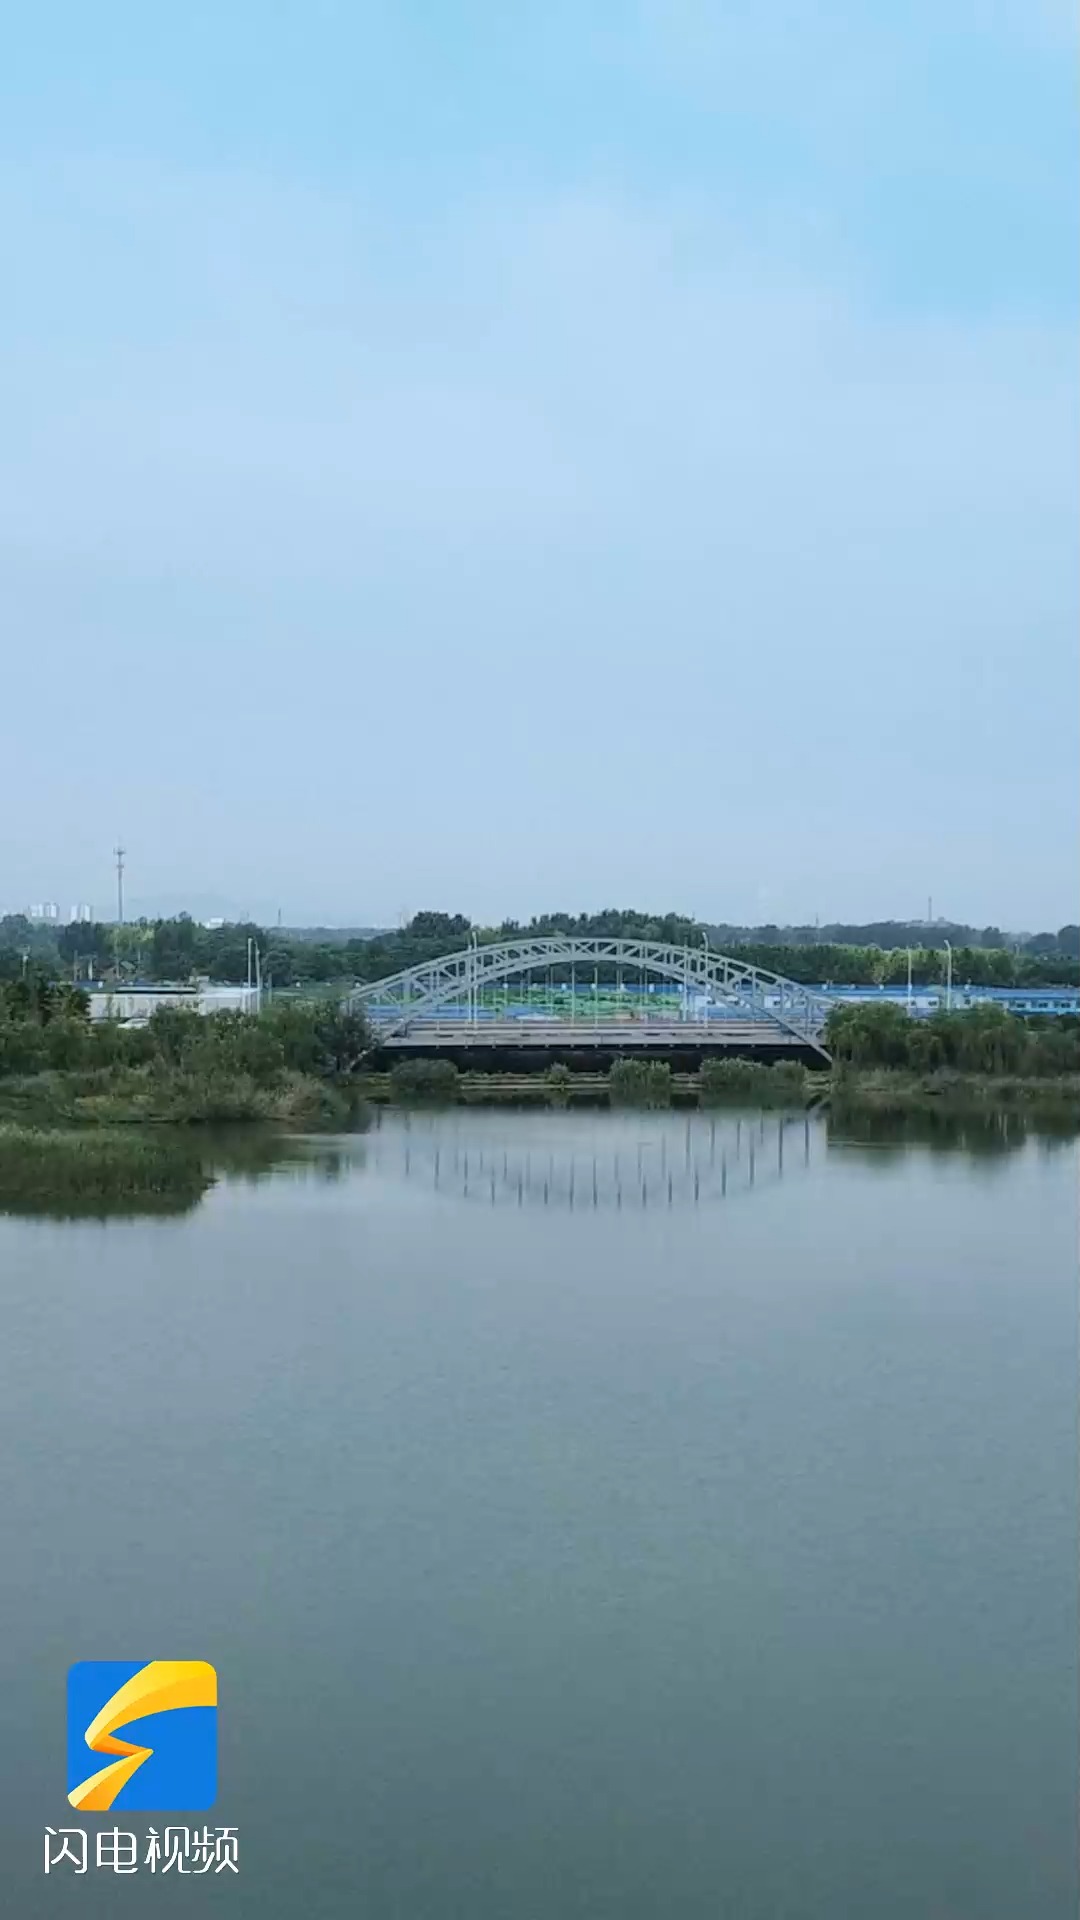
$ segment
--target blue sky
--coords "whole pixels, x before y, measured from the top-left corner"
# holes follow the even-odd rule
[[[1075,26],[1059,0],[860,5],[643,0],[219,4],[159,9],[45,3],[10,23],[0,82],[0,199],[8,267],[0,321],[0,510],[7,661],[0,703],[0,906],[110,899],[110,847],[127,842],[132,906],[385,922],[427,905],[488,917],[633,902],[731,920],[877,917],[934,907],[963,919],[1035,927],[1076,918]]]

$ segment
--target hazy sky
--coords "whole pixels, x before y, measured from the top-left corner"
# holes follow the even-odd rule
[[[45,0],[9,16],[0,85],[3,672],[0,678],[0,909],[43,899],[111,903],[110,848],[127,842],[130,905],[381,923],[430,905],[487,917],[631,903],[728,920],[866,918],[924,910],[1030,928],[1077,918],[1075,38],[1070,0],[369,0],[185,0],[185,5]]]

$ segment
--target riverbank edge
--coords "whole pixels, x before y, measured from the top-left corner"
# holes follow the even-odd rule
[[[837,1068],[825,1072],[806,1071],[798,1088],[790,1081],[774,1090],[781,1100],[764,1103],[811,1107],[834,1103],[854,1103],[893,1108],[953,1105],[1027,1109],[1044,1104],[1071,1110],[1080,1118],[1080,1075],[1044,1077],[963,1074],[946,1070],[920,1075],[903,1070]],[[460,1076],[448,1104],[477,1104],[520,1101],[541,1104],[565,1104],[572,1101],[595,1102],[613,1097],[607,1075],[580,1073],[554,1085],[539,1074],[517,1076],[466,1072]],[[760,1106],[765,1082],[727,1089],[703,1088],[699,1073],[671,1073],[669,1084],[672,1099],[707,1105]],[[363,1101],[376,1105],[420,1104],[421,1096],[404,1097],[393,1085],[391,1073],[359,1075],[352,1084]]]
[[[362,1097],[348,1081],[339,1083],[289,1071],[267,1086],[244,1074],[191,1075],[182,1071],[159,1072],[124,1067],[86,1072],[53,1070],[30,1076],[0,1079],[0,1125],[45,1129],[174,1129],[262,1124],[295,1131],[332,1131],[347,1127]]]
[[[525,1104],[563,1106],[574,1102],[636,1104],[635,1090],[617,1087],[606,1074],[524,1075],[463,1073],[441,1086],[403,1088],[391,1072],[361,1073],[333,1082],[293,1073],[272,1087],[260,1086],[242,1074],[198,1082],[184,1075],[149,1075],[136,1069],[88,1074],[53,1072],[0,1081],[0,1124],[47,1129],[199,1127],[263,1123],[300,1133],[345,1130],[362,1106]],[[854,1104],[897,1111],[933,1106],[998,1108],[1028,1111],[1044,1106],[1080,1115],[1080,1075],[1045,1077],[964,1074],[946,1069],[920,1075],[907,1070],[837,1066],[828,1071],[787,1074],[767,1067],[731,1086],[709,1086],[697,1072],[671,1073],[663,1082],[640,1088],[641,1103],[807,1107]]]

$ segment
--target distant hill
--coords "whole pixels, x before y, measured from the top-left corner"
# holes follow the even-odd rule
[[[289,940],[329,946],[343,945],[352,940],[369,940],[390,931],[390,929],[374,927],[320,926],[296,927],[274,927],[267,930],[273,934]]]

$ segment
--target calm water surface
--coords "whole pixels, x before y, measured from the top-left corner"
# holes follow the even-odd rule
[[[1,1219],[5,1734],[0,1756],[0,1847],[9,1911],[20,1916],[204,1913],[317,1920],[1064,1920],[1076,1913],[1076,1293],[1074,1148],[1032,1137],[1004,1151],[993,1129],[942,1149],[772,1116],[462,1112],[387,1116],[366,1136],[316,1143],[261,1179],[224,1178],[186,1218],[79,1223]],[[213,1820],[241,1828],[239,1878],[43,1877],[42,1829],[65,1822],[63,1695],[67,1663],[85,1658],[211,1658],[221,1679],[221,1789]]]

